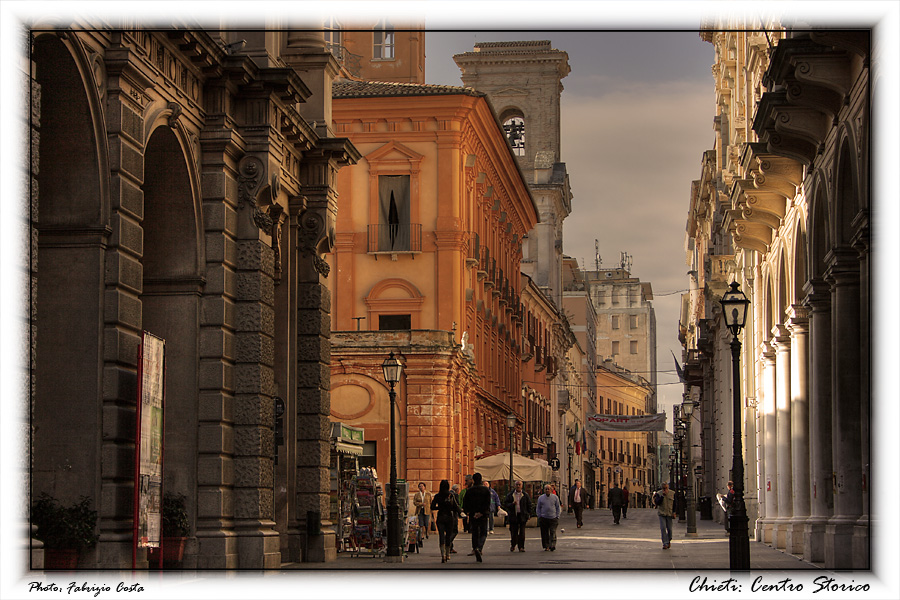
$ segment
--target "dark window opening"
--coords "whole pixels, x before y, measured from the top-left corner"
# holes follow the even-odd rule
[[[407,314],[405,315],[379,315],[379,330],[411,330],[411,315]]]

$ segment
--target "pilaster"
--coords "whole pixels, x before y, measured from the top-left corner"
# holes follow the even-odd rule
[[[862,499],[861,430],[859,400],[861,390],[860,371],[860,301],[859,258],[858,253],[849,248],[844,247],[831,250],[826,257],[828,267],[825,278],[831,286],[833,317],[832,321],[833,351],[832,358],[833,420],[832,441],[834,482],[834,514],[830,519],[826,529],[826,567],[840,569],[853,567],[853,533],[858,519],[862,514]]]
[[[777,478],[775,482],[779,512],[776,522],[776,538],[775,547],[786,549],[786,534],[792,514],[792,477],[791,402],[791,342],[788,330],[782,325],[776,325],[772,330],[771,344],[775,352],[776,435],[777,453]]]
[[[831,346],[832,326],[830,286],[821,278],[813,278],[805,286],[806,297],[804,303],[809,312],[809,346],[810,350],[809,397],[811,401],[809,406],[810,480],[810,515],[805,525],[803,558],[809,562],[825,562],[825,527],[829,518],[833,515],[832,456],[831,448],[832,434],[832,415]]]
[[[763,542],[775,545],[775,526],[781,513],[778,493],[777,466],[778,453],[776,391],[776,356],[769,343],[762,343],[759,359],[762,364],[763,396],[762,400],[763,410],[764,447],[763,458],[765,465],[765,479],[763,493],[765,501],[765,515],[763,531]]]
[[[807,309],[801,305],[792,305],[788,310],[788,319],[785,324],[790,333],[791,378],[790,383],[791,426],[790,430],[791,446],[791,462],[793,513],[786,540],[786,550],[793,554],[803,554],[803,539],[806,520],[810,513],[810,475],[808,389],[808,336],[809,326]]]

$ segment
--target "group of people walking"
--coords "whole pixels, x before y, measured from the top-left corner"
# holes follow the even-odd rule
[[[456,553],[452,545],[458,533],[458,523],[462,517],[464,530],[471,533],[472,552],[468,554],[483,563],[483,553],[487,535],[493,534],[494,517],[505,516],[510,535],[510,551],[525,552],[525,527],[532,514],[532,500],[523,488],[523,482],[517,480],[502,502],[497,492],[479,473],[466,477],[465,488],[461,490],[458,484],[451,485],[448,480],[441,480],[438,493],[433,496],[422,482],[414,498],[421,538],[428,538],[431,515],[436,514],[434,521],[438,534],[442,563],[449,561],[451,554]],[[557,532],[563,506],[554,487],[546,483],[534,506],[540,532],[543,551],[555,551],[557,546]],[[675,495],[665,482],[659,491],[653,494],[652,501],[658,513],[663,550],[671,547]],[[574,513],[577,528],[583,527],[583,511],[588,502],[588,493],[578,481],[569,490],[568,505]],[[628,490],[615,485],[610,489],[608,498],[615,525],[619,524],[621,518],[627,518]]]

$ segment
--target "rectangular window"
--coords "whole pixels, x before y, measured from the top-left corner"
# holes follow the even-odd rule
[[[631,315],[630,318],[630,329],[634,329],[638,328],[639,319],[638,315]]]
[[[615,316],[611,316],[611,327],[614,331],[619,329],[619,317],[614,315]]]
[[[636,341],[631,341],[630,344],[630,353],[633,354],[637,354],[638,352],[638,342]]]
[[[327,17],[324,28],[324,37],[327,49],[339,60],[343,59],[342,50],[341,26],[337,20],[332,17]]]
[[[612,349],[611,354],[615,356],[619,354],[619,341],[613,341],[612,344]]]
[[[389,24],[385,19],[376,25],[374,35],[373,58],[383,60],[390,60],[394,59],[394,52],[395,46],[393,26]]]
[[[379,252],[410,251],[410,175],[405,175],[378,176],[379,190],[379,218],[377,240],[377,247]]]
[[[385,331],[388,330],[411,330],[411,315],[405,314],[407,315],[379,315],[379,330]]]

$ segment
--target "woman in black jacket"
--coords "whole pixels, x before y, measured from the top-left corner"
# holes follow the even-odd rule
[[[439,541],[443,563],[449,560],[452,543],[458,532],[458,519],[462,511],[455,497],[450,491],[450,485],[448,480],[442,480],[439,487],[439,491],[433,498],[430,507],[431,511],[437,511],[436,526],[439,533]]]

